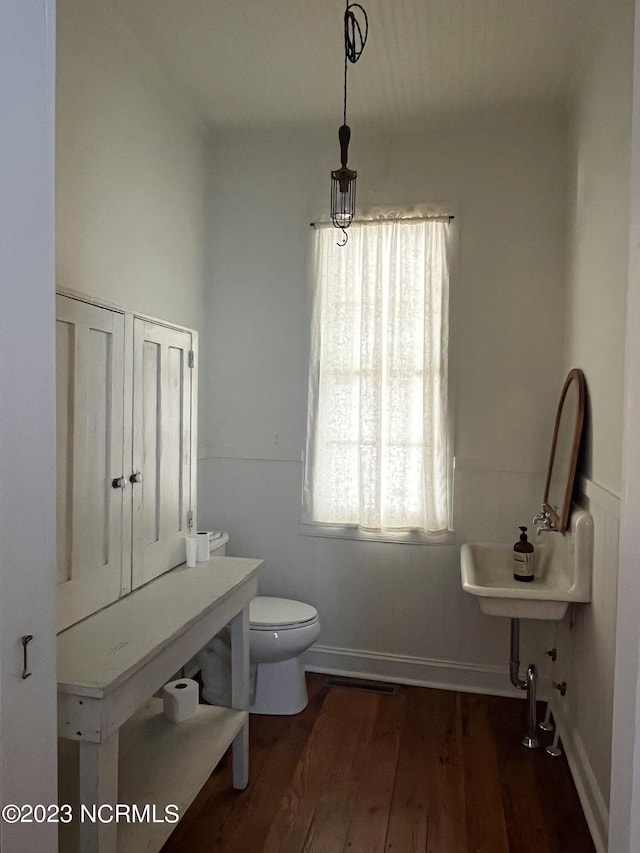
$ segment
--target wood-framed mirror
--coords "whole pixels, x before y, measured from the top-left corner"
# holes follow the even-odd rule
[[[567,528],[584,420],[585,400],[585,381],[583,371],[574,367],[569,373],[565,381],[561,394],[557,412],[543,501],[543,507],[549,516],[554,528],[563,534]]]

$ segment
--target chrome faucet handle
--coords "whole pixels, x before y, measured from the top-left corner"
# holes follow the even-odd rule
[[[543,523],[537,527],[537,535],[546,532],[558,532],[554,525],[548,512],[543,520]]]
[[[536,524],[536,523],[540,522],[547,523],[549,519],[549,513],[545,510],[544,503],[541,507],[540,513],[533,518],[532,523]]]

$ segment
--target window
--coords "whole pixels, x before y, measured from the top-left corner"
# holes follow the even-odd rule
[[[409,531],[440,535],[450,529],[451,461],[447,399],[448,299],[448,260],[449,217],[438,219],[382,219],[352,224],[347,245],[339,248],[334,228],[318,227],[315,232],[315,292],[310,371],[303,521],[314,524],[357,528],[375,533]]]

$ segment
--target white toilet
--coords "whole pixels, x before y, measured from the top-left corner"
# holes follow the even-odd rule
[[[320,636],[320,624],[317,610],[312,606],[299,601],[276,597],[258,596],[250,603],[250,658],[251,668],[255,673],[255,691],[249,711],[256,714],[289,715],[296,714],[306,707],[308,700],[301,656]],[[210,556],[225,556],[228,535],[223,533],[210,540]]]
[[[250,603],[250,662],[256,665],[255,697],[249,712],[260,714],[289,715],[298,713],[306,707],[308,701],[302,655],[320,636],[320,625],[317,609],[299,601],[275,597],[258,596]]]

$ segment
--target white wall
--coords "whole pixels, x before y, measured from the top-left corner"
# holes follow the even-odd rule
[[[0,200],[0,486],[0,721],[0,792],[2,805],[56,802],[55,504],[54,259],[54,162],[55,3],[50,0],[25,0],[0,4]],[[4,853],[21,853],[26,850],[57,851],[57,827],[50,823],[12,823],[0,821],[0,845]],[[30,634],[34,637],[28,648],[31,677],[22,680],[22,636]]]
[[[200,328],[204,296],[205,151],[202,127],[183,105],[172,84],[151,61],[108,0],[58,0],[58,15],[56,203],[57,286],[78,291],[125,308],[194,328]]]
[[[211,141],[210,245],[211,299],[209,376],[203,385],[199,508],[201,523],[230,530],[230,553],[266,557],[261,591],[305,599],[318,606],[324,631],[309,660],[311,665],[479,689],[508,690],[509,621],[482,616],[475,601],[461,591],[458,547],[368,543],[299,536],[298,528],[306,406],[310,308],[308,264],[311,235],[309,221],[326,214],[330,172],[338,159],[337,128],[311,133],[237,134]],[[512,114],[490,127],[469,127],[391,135],[364,135],[354,126],[349,164],[357,169],[360,204],[445,203],[455,212],[459,233],[457,269],[452,282],[452,392],[457,454],[455,523],[459,541],[476,538],[510,541],[539,507],[557,400],[562,385],[563,289],[566,207],[566,129],[560,116],[544,113]],[[545,626],[523,626],[523,660],[540,659],[549,634]]]
[[[610,822],[609,831],[610,853],[635,853],[640,847],[640,626],[638,616],[640,609],[640,576],[638,570],[638,555],[640,548],[640,454],[638,450],[638,419],[640,415],[640,245],[638,241],[640,230],[640,7],[636,2],[631,159],[629,245],[629,279],[627,297],[622,474],[616,651],[615,668]]]
[[[568,685],[566,696],[556,701],[565,746],[593,834],[601,850],[606,849],[611,779],[611,744],[616,623],[617,574],[620,507],[624,352],[628,249],[632,61],[633,49],[633,1],[620,0],[610,5],[610,13],[591,61],[582,78],[569,133],[570,192],[569,203],[567,330],[564,368],[580,367],[585,371],[589,401],[586,428],[586,445],[581,464],[582,502],[590,508],[594,518],[595,553],[592,604],[578,609],[574,630],[566,619],[559,633],[556,675]]]
[[[633,0],[616,0],[586,74],[582,78],[570,129],[570,168],[568,312],[566,366],[580,366],[584,370],[589,390],[590,406],[587,428],[587,451],[582,474],[615,495],[620,495],[623,376],[627,280],[633,33]]]

